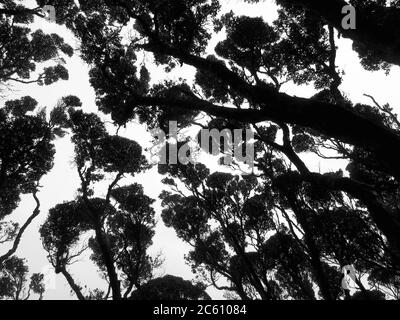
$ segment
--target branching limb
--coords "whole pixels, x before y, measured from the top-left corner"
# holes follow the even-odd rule
[[[37,192],[36,189],[33,193],[33,196],[35,200],[36,204],[36,206],[32,214],[27,220],[21,228],[18,233],[15,239],[12,247],[7,253],[2,256],[0,256],[0,265],[15,253],[18,247],[21,240],[22,236],[27,228],[35,218],[39,215],[40,211],[40,202],[37,196]]]

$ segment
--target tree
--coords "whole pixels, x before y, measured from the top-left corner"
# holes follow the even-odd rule
[[[356,29],[345,30],[342,26],[343,15],[341,15],[342,8],[349,4],[343,0],[327,0],[323,6],[321,2],[313,0],[295,0],[291,1],[285,0],[279,2],[284,5],[300,5],[305,7],[319,15],[331,25],[335,27],[343,36],[354,40],[354,49],[361,55],[363,63],[372,64],[378,67],[386,62],[399,65],[398,37],[397,32],[400,22],[398,18],[400,6],[398,1],[391,1],[390,6],[386,6],[385,1],[365,1],[353,0],[349,3],[355,7],[357,14],[357,25]]]
[[[132,175],[146,168],[146,162],[140,146],[135,142],[125,138],[108,135],[103,122],[94,114],[86,114],[79,110],[64,108],[65,118],[73,134],[72,139],[75,145],[75,161],[81,182],[81,196],[75,201],[58,205],[49,212],[49,217],[41,229],[41,234],[44,246],[57,273],[61,272],[67,279],[72,288],[80,299],[85,299],[79,287],[68,272],[67,267],[84,249],[76,253],[72,252],[73,247],[79,242],[79,238],[82,234],[91,230],[96,234],[89,242],[89,246],[93,251],[92,258],[107,277],[115,300],[121,298],[121,287],[115,264],[124,272],[126,279],[124,285],[127,289],[126,296],[132,289],[133,285],[139,286],[142,278],[146,279],[151,272],[154,261],[146,255],[146,250],[151,243],[154,224],[154,211],[151,207],[152,200],[143,194],[143,190],[138,184],[122,188],[114,188],[126,173]],[[108,187],[106,196],[102,198],[94,197],[93,184],[102,180],[106,174],[114,174],[113,182]],[[115,197],[120,207],[118,211],[111,203],[111,197]],[[124,232],[120,233],[120,227]]]
[[[63,38],[54,33],[49,35],[45,33],[40,29],[33,32],[29,26],[33,21],[35,16],[42,17],[41,8],[28,9],[19,4],[14,1],[4,1],[0,10],[0,35],[1,41],[0,80],[3,83],[11,82],[28,83],[37,83],[40,85],[49,85],[61,79],[66,81],[69,78],[68,71],[64,66],[66,62],[65,57],[71,57],[73,54],[73,48],[64,42]],[[31,79],[39,63],[53,61],[57,63],[56,65],[45,67],[40,71],[35,79]]]
[[[194,271],[199,272],[209,283],[217,288],[234,292],[243,299],[257,298],[270,299],[280,299],[285,296],[302,299],[315,299],[310,280],[310,267],[303,249],[287,231],[286,227],[277,223],[273,218],[273,199],[266,194],[260,193],[257,178],[253,176],[240,178],[227,173],[211,173],[202,165],[193,166],[188,166],[164,168],[160,167],[161,172],[168,173],[173,177],[178,177],[185,182],[186,189],[192,194],[185,196],[183,190],[178,189],[176,182],[170,178],[164,179],[164,183],[172,186],[174,193],[164,192],[160,195],[164,209],[162,215],[165,224],[175,229],[178,236],[191,245],[193,249],[187,257]],[[218,279],[221,275],[231,284],[227,287],[218,285]]]
[[[0,272],[0,299],[25,300],[29,299],[32,293],[38,294],[41,301],[45,288],[43,281],[44,278],[43,274],[37,273],[31,275],[30,279],[27,278],[28,268],[24,260],[13,256],[5,261]]]
[[[163,284],[163,279],[154,279],[154,272],[162,263],[161,256],[150,256],[147,251],[152,244],[155,224],[153,204],[154,200],[144,194],[142,186],[138,184],[118,186],[122,179],[127,175],[132,176],[148,167],[140,146],[134,141],[122,137],[109,135],[106,130],[104,124],[97,115],[84,113],[80,110],[63,108],[68,113],[67,122],[72,134],[72,140],[75,145],[75,161],[81,182],[80,195],[73,201],[59,204],[50,210],[48,217],[40,230],[44,248],[48,253],[48,257],[56,272],[63,274],[71,288],[79,299],[108,299],[111,289],[112,299],[125,299],[132,295],[139,295],[143,300],[154,290],[159,290],[157,286]],[[109,283],[109,290],[106,294],[98,289],[85,294],[67,269],[87,248],[91,250],[91,259],[98,267],[101,274]],[[104,197],[96,197],[94,187],[112,174],[113,178]],[[165,280],[181,289],[183,294],[193,297],[189,283]],[[81,243],[85,234],[92,234],[86,245]],[[200,291],[196,293],[199,297],[204,294]]]
[[[255,171],[248,177],[225,173],[212,173],[202,164],[160,167],[160,173],[170,175],[165,181],[175,192],[161,194],[164,206],[163,219],[185,241],[194,246],[187,259],[208,283],[231,292],[242,298],[283,299],[337,299],[340,294],[340,267],[353,262],[360,272],[356,281],[360,291],[355,297],[381,297],[383,293],[398,296],[400,253],[399,181],[400,175],[398,150],[400,122],[390,105],[382,105],[371,96],[371,105],[353,104],[341,90],[343,71],[336,66],[337,38],[342,35],[351,39],[365,69],[390,71],[391,64],[399,64],[398,51],[399,0],[388,6],[381,0],[358,1],[330,0],[324,2],[311,0],[278,0],[278,18],[271,25],[261,19],[238,15],[232,12],[220,16],[220,1],[190,0],[85,1],[78,6],[74,0],[39,1],[38,5],[57,4],[57,22],[65,24],[81,43],[81,57],[91,66],[90,77],[100,111],[111,116],[116,125],[123,126],[136,119],[152,128],[166,129],[170,120],[178,121],[179,127],[228,128],[252,129],[255,134]],[[152,202],[137,185],[118,186],[124,175],[136,173],[145,168],[140,146],[130,140],[109,134],[98,116],[60,106],[57,110],[64,124],[60,130],[71,129],[76,153],[75,161],[81,182],[78,199],[53,207],[42,230],[43,243],[57,272],[63,272],[78,297],[86,298],[66,268],[81,250],[73,251],[84,234],[91,232],[95,234],[88,244],[93,253],[92,257],[108,280],[113,299],[128,297],[136,287],[136,295],[151,277],[152,263],[146,252],[152,237],[153,220]],[[29,76],[33,64],[53,55],[58,50],[68,55],[71,49],[60,39],[37,32],[20,42],[4,45],[10,52],[19,48],[29,65],[15,63],[22,71],[18,76],[23,79]],[[142,56],[150,52],[154,63],[169,72],[184,64],[195,68],[195,78],[153,82]],[[14,27],[13,20],[29,22],[40,10],[14,6],[14,1],[7,1],[0,10],[2,22],[7,30]],[[349,165],[339,172],[313,173],[303,159],[302,153],[312,153],[321,159],[343,159]],[[282,93],[282,86],[289,81],[299,86],[313,84],[317,93],[307,99]],[[342,7],[350,2],[356,7],[358,26],[355,30],[343,30],[342,25]],[[56,66],[49,71],[44,70],[37,81],[46,83],[66,78],[65,70]],[[93,187],[112,173],[113,177],[105,195],[97,196]],[[209,46],[213,33],[223,35],[211,53]],[[5,226],[5,240],[15,236],[15,225]],[[133,21],[134,29],[128,38],[121,31]],[[42,48],[51,40],[56,44],[47,51]],[[367,277],[371,289],[364,288],[362,277]],[[216,277],[223,277],[229,284],[222,286]],[[89,297],[109,297],[97,291]],[[243,165],[236,158],[231,169]],[[135,215],[143,211],[147,213],[140,219]],[[29,32],[18,26],[15,32]],[[6,66],[5,80],[10,80]]]
[[[393,27],[397,3],[388,9],[381,1],[352,2],[363,14],[359,30],[345,32],[340,29],[338,21],[344,1],[331,0],[326,7],[314,1],[280,1],[279,18],[271,26],[258,18],[238,17],[231,13],[217,19],[220,3],[199,1],[167,1],[156,2],[144,0],[134,4],[124,1],[102,1],[79,8],[85,15],[63,16],[67,24],[82,41],[83,58],[94,66],[91,72],[92,83],[99,97],[98,104],[101,110],[112,115],[117,124],[123,124],[136,116],[143,122],[155,126],[173,118],[185,127],[196,122],[196,116],[201,112],[207,113],[212,119],[217,117],[254,127],[262,144],[289,159],[300,173],[298,177],[304,183],[325,189],[329,193],[344,192],[353,199],[359,200],[361,208],[367,210],[372,222],[387,239],[387,251],[398,261],[400,250],[398,209],[388,198],[395,197],[397,186],[391,182],[399,180],[398,157],[392,152],[399,146],[397,120],[391,109],[377,104],[370,106],[353,105],[340,91],[341,71],[336,68],[336,27],[342,33],[354,39],[366,69],[388,68],[384,61],[393,62],[392,42],[387,41],[394,33],[384,38],[382,29]],[[354,173],[348,179],[339,174],[324,175],[310,172],[298,154],[310,150],[324,158],[326,149],[334,149],[338,158],[351,160],[350,172],[361,167],[388,177],[387,190],[383,196],[380,182],[359,180]],[[180,63],[196,67],[197,73],[193,87],[179,81],[149,86],[149,74],[143,68],[138,77],[136,65],[137,55],[144,51],[152,52],[156,62],[170,70]],[[320,92],[309,99],[294,97],[279,92],[282,83],[290,80],[300,85],[312,82]],[[204,56],[206,46],[211,36],[210,22],[217,33],[224,28],[227,38],[216,46],[215,51],[218,57]],[[318,261],[321,254],[314,237],[308,236],[307,247],[313,252],[314,268],[319,269],[321,286],[326,288],[326,297],[330,296],[328,287],[323,285],[323,266]],[[123,45],[118,35],[119,27],[125,26],[130,19],[135,19],[137,36],[132,38],[129,45]],[[297,219],[303,220],[303,229],[307,220],[300,218],[308,214],[298,203],[297,195],[284,190],[297,210]],[[386,13],[383,25],[371,14],[377,10]],[[276,143],[278,130],[284,136],[283,144]],[[267,121],[274,132],[265,132],[264,125]],[[177,114],[169,110],[188,110]],[[368,25],[368,30],[375,28],[373,34],[364,30]],[[375,37],[381,32],[380,43]],[[285,177],[287,171],[279,173]],[[253,33],[248,30],[260,30]]]
[[[369,275],[369,284],[377,286],[373,275],[382,272],[394,275],[399,272],[396,260],[387,249],[385,241],[364,211],[357,208],[357,204],[348,201],[339,193],[332,193],[296,179],[299,175],[290,171],[277,159],[270,159],[275,163],[264,170],[269,178],[264,177],[261,184],[255,176],[236,176],[226,173],[211,173],[202,164],[159,166],[160,173],[169,175],[163,182],[170,186],[173,192],[165,191],[160,195],[164,209],[162,215],[165,225],[174,228],[180,238],[193,247],[187,258],[194,271],[216,288],[234,292],[243,299],[255,298],[272,299],[315,299],[314,282],[319,288],[319,295],[325,299],[337,299],[340,295],[340,270],[345,265],[354,264],[359,273],[356,282],[362,294],[369,295],[361,281],[362,275]],[[392,290],[397,286],[391,275],[385,282]],[[222,276],[231,286],[221,286],[218,281]],[[276,175],[275,171],[287,171],[286,175]],[[185,189],[179,188],[178,181],[184,182]]]
[[[203,286],[200,284],[194,285],[189,281],[182,279],[184,278],[177,277],[170,275],[166,275],[166,276],[159,278],[154,279],[149,281],[139,289],[134,291],[129,299],[136,300],[209,300],[210,298],[208,294],[204,290]]]
[[[377,123],[368,120],[350,108],[313,100],[291,97],[266,86],[267,81],[257,82],[251,78],[249,82],[234,70],[198,55],[204,50],[205,42],[210,36],[210,31],[205,30],[205,23],[215,17],[218,9],[218,3],[213,1],[213,6],[209,7],[202,2],[194,4],[187,2],[177,1],[170,4],[162,2],[157,6],[152,6],[151,2],[141,1],[135,8],[123,1],[106,2],[87,8],[87,13],[97,11],[101,5],[104,13],[112,19],[126,21],[130,18],[138,20],[138,32],[149,41],[142,45],[132,43],[132,48],[143,49],[154,53],[159,63],[171,63],[176,60],[191,65],[199,70],[215,75],[217,79],[227,84],[234,93],[241,96],[257,107],[252,110],[247,109],[236,110],[226,107],[220,107],[189,92],[181,92],[179,96],[168,97],[157,95],[144,95],[129,83],[118,90],[130,93],[131,99],[126,111],[118,111],[133,116],[136,110],[146,106],[183,107],[207,112],[215,116],[222,116],[248,122],[280,121],[312,128],[348,143],[358,145],[371,150],[383,161],[382,165],[393,174],[397,174],[392,155],[388,157],[389,149],[398,145],[397,136],[390,130]],[[93,62],[106,52],[100,47],[110,38],[113,45],[118,41],[111,30],[99,30],[82,44],[91,52],[83,57],[89,62]],[[112,69],[116,67],[111,65],[112,60],[105,59],[95,68],[96,88],[110,92],[110,97],[104,97],[104,109],[111,111],[107,104],[118,81],[120,85],[124,85],[120,77],[111,79],[104,74],[98,74],[101,70],[105,71],[108,67]],[[185,33],[185,26],[178,25],[171,29],[167,25],[179,18],[187,24],[191,24],[191,19],[197,23],[190,33]],[[77,33],[83,33],[82,29],[75,28]],[[339,128],[336,124],[339,120],[343,123]],[[123,109],[125,104],[120,104],[117,109]],[[293,51],[280,51],[290,55]],[[132,62],[129,53],[125,58]],[[314,42],[321,40],[314,35]],[[311,67],[315,64],[307,64],[306,69]],[[159,12],[165,12],[163,17],[159,16]],[[86,29],[84,38],[89,38]],[[99,86],[99,79],[105,84]],[[353,127],[357,126],[358,130],[354,132]],[[180,9],[176,11],[173,5]],[[171,11],[175,13],[168,16]],[[319,21],[321,28],[323,23]],[[385,141],[383,147],[381,141]]]
[[[250,124],[268,121],[305,129],[311,129],[314,136],[324,137],[351,148],[360,148],[373,155],[378,164],[379,171],[395,178],[399,177],[398,158],[393,152],[399,145],[399,138],[395,128],[387,125],[383,119],[369,117],[367,110],[357,108],[344,98],[338,88],[341,82],[340,72],[335,65],[336,50],[334,26],[313,11],[315,2],[308,2],[306,9],[283,2],[278,19],[272,27],[258,19],[236,17],[232,14],[216,19],[220,4],[216,0],[209,4],[203,1],[189,1],[157,2],[144,0],[135,2],[135,6],[125,1],[100,1],[77,9],[71,2],[61,6],[61,17],[82,41],[83,59],[95,65],[91,72],[92,82],[99,96],[98,103],[101,110],[111,114],[117,123],[125,123],[137,115],[142,121],[153,124],[168,110],[176,108],[189,110],[180,114],[180,118],[189,112],[204,112],[211,116],[234,120]],[[303,177],[345,192],[364,203],[395,251],[400,255],[399,222],[395,212],[380,198],[376,197],[375,186],[360,184],[355,179],[331,178],[303,170]],[[191,89],[176,81],[149,88],[145,70],[137,78],[136,69],[137,54],[144,51],[152,52],[156,62],[170,69],[181,63],[193,66],[200,73],[213,77],[220,86],[207,97],[207,89],[200,82]],[[317,88],[325,89],[331,95],[331,99],[316,97],[309,99],[294,97],[279,92],[279,84],[292,79],[299,84],[314,82]],[[217,32],[224,26],[227,32],[227,39],[216,46],[216,53],[229,62],[229,66],[217,59],[203,57],[212,30],[205,26],[212,22]],[[119,28],[125,25],[130,19],[135,19],[137,36],[125,47],[118,36]],[[263,31],[260,37],[246,33],[247,41],[241,41],[244,31],[255,27]],[[86,14],[63,15],[67,7]],[[363,10],[372,12],[373,7],[366,6]],[[384,7],[380,2],[373,1],[377,7]],[[351,159],[351,153],[343,156]],[[384,117],[390,117],[386,111]],[[204,97],[197,92],[204,92]]]
[[[46,110],[37,108],[38,102],[30,96],[24,96],[18,99],[6,101],[0,111],[0,132],[2,136],[0,147],[0,244],[12,242],[12,246],[7,252],[0,255],[0,271],[4,268],[6,263],[16,251],[24,231],[40,213],[40,202],[37,196],[40,178],[48,173],[53,166],[54,150],[53,140],[62,133],[62,129],[52,113],[50,119],[46,119]],[[72,56],[73,50],[58,34],[47,35],[41,30],[32,31],[28,25],[33,21],[33,15],[41,16],[40,8],[32,9],[26,9],[12,1],[3,1],[0,11],[0,37],[1,41],[0,52],[0,81],[2,85],[9,86],[11,82],[28,83],[37,83],[41,85],[49,85],[61,79],[68,80],[68,70],[62,65],[66,62],[63,56]],[[32,194],[36,203],[36,207],[21,228],[17,223],[3,220],[12,213],[19,203],[21,194]],[[32,80],[32,75],[36,70],[37,65],[51,60],[58,61],[57,65],[44,67],[36,79]]]
[[[0,229],[1,243],[13,241],[12,247],[4,254],[0,255],[0,265],[15,253],[24,232],[33,220],[40,212],[40,202],[38,196],[40,179],[52,169],[55,150],[53,142],[56,137],[63,135],[64,120],[58,113],[59,107],[54,109],[50,114],[50,118],[46,120],[46,109],[37,109],[37,102],[29,96],[20,99],[7,101],[0,111],[0,132],[3,138],[0,144],[0,221]],[[20,229],[18,224],[12,222],[2,221],[17,208],[21,194],[32,194],[36,202],[36,206],[32,213]],[[79,106],[81,102],[75,97],[69,96],[62,99],[61,104]]]

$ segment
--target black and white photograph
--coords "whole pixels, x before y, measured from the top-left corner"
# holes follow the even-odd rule
[[[283,312],[290,303],[314,305],[317,301],[332,302],[336,309],[364,301],[400,300],[400,92],[400,0],[0,0],[0,306],[38,305],[69,300],[64,309],[77,305],[108,306],[124,305],[143,319],[215,319],[221,315],[234,319],[255,319],[255,308],[261,311],[276,303]]]

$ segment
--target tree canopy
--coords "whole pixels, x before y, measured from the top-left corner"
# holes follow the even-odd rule
[[[94,88],[99,113],[88,113],[77,96],[64,96],[49,114],[30,96],[4,101],[0,110],[0,242],[13,242],[12,248],[0,258],[0,298],[21,299],[33,293],[43,296],[42,275],[35,274],[28,280],[26,263],[14,255],[25,229],[40,212],[40,179],[52,169],[55,151],[54,139],[69,136],[74,146],[74,165],[81,184],[74,200],[58,204],[50,209],[40,232],[43,246],[56,273],[62,273],[78,299],[210,299],[205,289],[210,286],[224,291],[227,298],[279,300],[283,299],[336,300],[344,296],[340,286],[342,267],[353,264],[357,271],[355,299],[398,299],[400,292],[400,168],[400,123],[394,106],[384,105],[368,94],[370,105],[352,102],[343,89],[344,70],[337,62],[339,38],[349,38],[365,72],[385,71],[389,77],[392,69],[400,67],[400,1],[367,0],[275,0],[277,17],[273,22],[232,11],[223,13],[224,1],[212,0],[61,0],[36,0],[38,8],[28,8],[16,1],[1,1],[0,14],[0,82],[6,86],[12,83],[50,85],[69,78],[66,59],[74,54],[73,48],[59,35],[29,28],[35,18],[42,18],[41,6],[54,5],[57,23],[66,27],[78,41],[80,58],[89,66],[90,85]],[[170,139],[168,121],[176,121],[180,131],[198,128],[251,130],[254,134],[254,168],[251,174],[237,174],[243,162],[237,157],[232,165],[213,172],[206,163],[158,164],[158,170],[166,189],[160,194],[162,222],[191,247],[185,258],[197,278],[195,283],[171,275],[156,277],[156,271],[162,264],[162,256],[149,254],[155,232],[157,207],[140,184],[129,180],[151,168],[147,152],[134,140],[110,132],[105,119],[110,119],[116,128],[131,126],[134,121],[150,129],[162,128]],[[87,252],[109,287],[108,292],[87,290],[73,278],[69,267]],[[37,205],[29,219],[21,228],[15,222],[3,220],[17,209],[22,194],[32,194]],[[305,158],[306,153],[321,161],[335,158],[347,164],[335,172],[314,172]],[[342,8],[350,4],[357,10],[356,29],[344,29]],[[283,89],[288,82],[300,87],[313,86],[315,94],[308,97],[293,96]],[[184,66],[189,66],[194,75],[170,76]],[[182,144],[188,140],[180,135],[176,144]],[[242,0],[262,5],[263,0]],[[155,77],[154,68],[164,71]],[[169,139],[163,147],[171,150]],[[99,185],[105,185],[106,189],[99,193]]]

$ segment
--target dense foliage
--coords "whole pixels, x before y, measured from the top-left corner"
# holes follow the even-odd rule
[[[18,1],[0,1],[0,82],[6,85],[14,82],[47,85],[69,78],[64,59],[73,55],[73,49],[59,36],[28,28],[35,18],[43,16],[39,7],[47,4],[56,6],[58,24],[66,26],[80,43],[80,56],[90,67],[90,82],[95,91],[99,114],[86,113],[78,97],[64,97],[49,115],[29,96],[3,102],[0,112],[0,243],[13,242],[13,248],[0,259],[0,298],[21,299],[35,293],[42,297],[44,291],[41,274],[35,274],[28,280],[26,263],[14,255],[24,230],[39,213],[40,203],[37,196],[40,179],[51,170],[55,151],[53,141],[57,137],[69,136],[75,148],[74,164],[81,183],[75,200],[57,205],[50,210],[40,232],[43,245],[56,272],[64,275],[78,299],[208,299],[207,285],[225,291],[226,298],[255,299],[342,299],[341,268],[352,263],[357,271],[353,299],[400,299],[400,167],[400,123],[392,106],[380,104],[370,95],[371,105],[352,103],[341,88],[345,72],[337,65],[338,37],[352,39],[361,64],[368,71],[389,70],[400,65],[400,2],[344,0],[276,0],[278,18],[272,23],[237,12],[221,13],[222,0],[137,0],[37,1],[38,9],[26,8]],[[177,121],[179,128],[225,128],[252,129],[255,134],[254,169],[250,175],[242,175],[236,170],[244,165],[237,158],[232,166],[213,172],[204,164],[162,164],[158,168],[166,190],[161,193],[162,221],[174,230],[180,239],[192,247],[185,257],[197,277],[197,284],[173,276],[155,277],[155,270],[162,265],[162,257],[149,255],[156,223],[154,201],[144,193],[142,185],[124,180],[150,169],[145,153],[137,142],[108,132],[103,117],[110,117],[116,126],[130,126],[134,119],[151,129],[159,127],[168,132],[168,120]],[[87,251],[109,286],[108,292],[86,290],[71,275],[69,267]],[[37,206],[24,227],[5,219],[17,208],[21,194],[34,195]],[[317,160],[340,159],[348,165],[335,172],[313,172],[302,156],[311,153]],[[314,86],[316,93],[307,99],[283,93],[282,87],[289,82],[299,86]],[[358,28],[347,30],[342,27],[342,7],[349,3],[356,7]],[[194,69],[193,77],[168,77],[184,65]],[[161,82],[152,79],[154,69],[164,71]],[[98,192],[98,185],[105,185],[106,192]],[[259,0],[242,0],[249,3],[263,3]],[[50,66],[42,62],[57,62]]]

